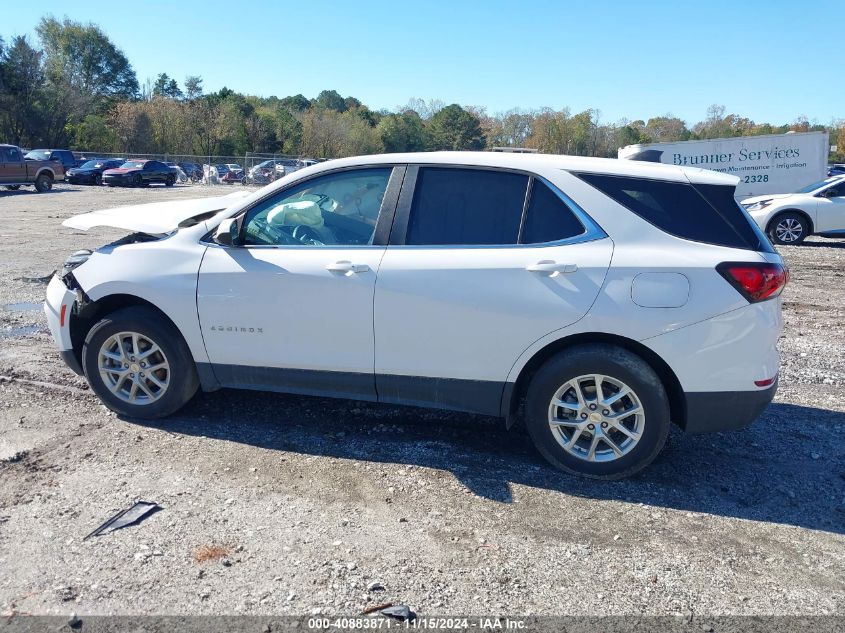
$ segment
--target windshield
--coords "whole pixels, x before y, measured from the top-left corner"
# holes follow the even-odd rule
[[[24,159],[41,160],[49,160],[50,156],[50,152],[46,150],[33,150],[24,155]]]
[[[79,169],[92,169],[101,167],[104,163],[102,161],[94,160],[89,160],[81,165]]]
[[[120,166],[124,169],[143,168],[144,162],[138,161],[127,161]]]
[[[795,191],[795,193],[811,193],[823,187],[831,184],[842,179],[839,178],[827,178],[825,180],[813,183]]]

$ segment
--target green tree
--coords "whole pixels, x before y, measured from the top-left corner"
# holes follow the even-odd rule
[[[311,106],[311,102],[301,94],[285,97],[280,100],[280,105],[292,112],[303,112]]]
[[[678,118],[668,114],[664,116],[650,118],[644,128],[644,132],[651,142],[663,142],[682,141],[689,140],[691,133],[687,128],[685,122]]]
[[[0,79],[3,89],[0,94],[0,137],[19,145],[35,144],[41,140],[39,128],[43,117],[43,97],[44,71],[42,61],[42,53],[30,45],[25,36],[17,36],[12,39],[11,43],[0,55]]]
[[[377,129],[386,152],[413,152],[424,151],[429,145],[428,133],[420,116],[416,112],[409,111],[399,114],[389,114],[383,117],[379,123]]]
[[[50,15],[42,18],[36,29],[43,46],[48,78],[58,84],[65,84],[92,98],[132,98],[138,93],[138,83],[135,73],[123,52],[113,44],[102,30],[94,24],[82,24],[66,18],[61,22]]]
[[[478,118],[457,104],[452,104],[442,109],[432,116],[429,125],[429,129],[431,137],[432,149],[443,150],[479,150],[484,148],[485,142]]]
[[[201,97],[203,93],[203,86],[202,88],[203,81],[201,77],[192,75],[186,77],[184,82],[185,90],[185,98],[190,101]]]
[[[335,90],[323,90],[318,95],[314,102],[316,106],[330,110],[333,110],[339,112],[344,112],[348,109],[347,104],[343,97]]]
[[[158,96],[173,99],[181,99],[183,94],[175,79],[170,78],[166,73],[160,73],[153,85],[153,96]]]
[[[106,117],[94,114],[89,114],[79,123],[71,126],[68,131],[74,148],[92,151],[108,152],[117,149],[117,138]]]

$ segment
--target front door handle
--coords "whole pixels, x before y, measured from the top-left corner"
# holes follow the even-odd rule
[[[543,260],[526,267],[526,271],[537,273],[573,273],[577,271],[577,264],[559,263],[552,260]]]
[[[326,265],[325,269],[331,272],[345,273],[363,273],[369,271],[370,267],[365,264],[354,264],[347,260],[342,260]]]

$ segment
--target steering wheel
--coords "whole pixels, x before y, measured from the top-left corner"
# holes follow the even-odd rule
[[[321,246],[324,245],[318,232],[314,229],[305,225],[298,225],[294,227],[291,235],[295,239],[304,244]]]

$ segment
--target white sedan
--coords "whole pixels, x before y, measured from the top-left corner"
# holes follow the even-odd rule
[[[807,186],[793,193],[763,195],[745,199],[741,203],[755,221],[769,236],[775,244],[800,244],[808,236],[814,234],[830,237],[845,237],[845,175],[831,177]]]

